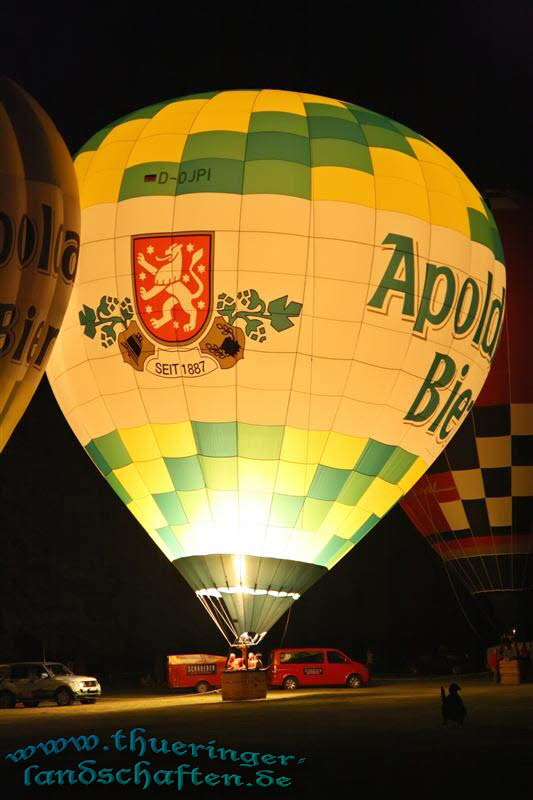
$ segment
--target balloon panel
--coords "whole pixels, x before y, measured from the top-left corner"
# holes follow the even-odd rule
[[[0,452],[4,447],[36,389],[44,370],[63,318],[75,275],[79,243],[80,216],[77,185],[72,160],[60,135],[44,111],[26,92],[9,80],[1,79],[0,87]]]
[[[452,441],[401,503],[415,525],[444,560],[450,565],[473,592],[533,588],[533,575],[530,556],[533,551],[533,381],[531,367],[531,345],[528,335],[533,286],[531,267],[531,202],[523,197],[493,194],[489,199],[502,234],[508,265],[508,306],[499,347],[487,380],[471,412]]]
[[[276,91],[230,91],[181,99],[143,109],[96,134],[76,156],[83,208],[83,238],[78,283],[49,373],[54,392],[76,434],[111,485],[171,560],[233,553],[332,568],[408,490],[440,452],[485,380],[500,327],[504,301],[505,272],[496,226],[477,191],[450,158],[423,137],[400,124],[355,105],[313,95]]]

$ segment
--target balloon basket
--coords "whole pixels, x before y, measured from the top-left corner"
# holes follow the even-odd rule
[[[221,674],[221,693],[223,701],[235,701],[265,699],[267,694],[266,671],[246,670],[240,670],[236,671],[223,671]]]
[[[521,667],[520,661],[517,659],[515,660],[501,660],[499,664],[500,680],[500,685],[518,685],[522,682]]]

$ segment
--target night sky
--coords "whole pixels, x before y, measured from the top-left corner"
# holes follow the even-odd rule
[[[198,2],[172,13],[153,2],[138,13],[131,4],[58,4],[51,14],[47,4],[26,3],[23,11],[3,11],[0,71],[19,83],[37,99],[54,120],[73,153],[102,126],[134,110],[162,100],[215,89],[278,88],[311,92],[354,102],[396,119],[428,137],[455,159],[479,189],[497,187],[531,191],[531,111],[533,10],[525,0],[473,2],[463,4],[415,2],[373,3],[362,13],[357,3],[223,3],[214,12],[210,4]],[[0,459],[1,592],[0,619],[0,660],[40,657],[43,644],[48,658],[75,660],[77,666],[99,671],[152,669],[156,659],[168,652],[223,652],[225,643],[183,580],[103,480],[74,437],[44,380]],[[371,645],[383,669],[408,665],[417,655],[433,653],[441,643],[458,652],[474,649],[488,634],[487,620],[460,586],[450,586],[444,567],[397,507],[349,555],[294,605],[285,636],[286,645],[335,645],[357,658]],[[278,646],[285,628],[285,618],[270,633],[265,648]]]

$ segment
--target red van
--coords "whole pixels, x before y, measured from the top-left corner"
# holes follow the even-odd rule
[[[337,685],[358,688],[366,685],[369,680],[369,673],[367,667],[362,664],[351,659],[339,650],[331,648],[283,648],[272,651],[268,678],[269,686],[293,690],[301,686],[308,686]]]
[[[203,693],[213,688],[220,688],[221,684],[220,674],[227,664],[227,657],[218,655],[200,654],[167,655],[168,685],[170,689],[185,688],[195,688],[197,692]]]

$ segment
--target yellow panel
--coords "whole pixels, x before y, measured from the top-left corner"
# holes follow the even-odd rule
[[[151,461],[138,462],[136,465],[138,472],[150,493],[154,494],[174,491],[174,487],[166,466],[163,460],[159,458]]]
[[[320,459],[320,463],[326,466],[342,469],[352,469],[363,450],[368,440],[367,438],[356,438],[335,432],[331,432],[329,436],[323,453]]]
[[[524,497],[527,496],[533,496],[533,466],[512,466],[512,495]]]
[[[411,215],[426,221],[430,219],[427,191],[425,185],[420,185],[397,178],[380,175],[375,177],[376,209],[394,211]]]
[[[299,93],[299,97],[301,98],[303,103],[317,103],[325,105],[329,105],[344,108],[346,108],[345,104],[338,100],[331,98],[329,98],[318,95],[306,93]]]
[[[395,485],[389,483],[378,477],[376,477],[362,496],[359,501],[358,507],[378,516],[383,517],[391,507],[395,503],[399,500],[402,495],[402,491]]]
[[[486,498],[489,520],[491,527],[508,526],[512,526],[512,499],[509,495],[508,497],[490,497]]]
[[[190,130],[192,124],[194,120],[203,107],[210,101],[205,98],[198,99],[189,99],[170,104],[161,109],[146,125],[142,135],[144,137],[160,134],[187,134]]]
[[[94,151],[86,151],[77,156],[74,162],[74,165],[78,181],[80,185],[84,181],[91,162],[93,160],[95,153]]]
[[[307,463],[316,465],[320,460],[329,435],[329,431],[311,431],[290,427],[285,428],[280,458],[286,461],[301,463]]]
[[[464,200],[457,176],[442,165],[421,161],[419,163],[422,170],[425,181],[429,190],[443,193],[459,199],[462,203]]]
[[[498,436],[496,437],[478,437],[476,441],[480,467],[486,468],[510,466],[512,462],[511,449],[511,436]]]
[[[97,150],[91,163],[86,177],[90,178],[92,174],[104,170],[124,168],[132,151],[133,142],[129,141],[125,142],[120,141],[110,145],[106,145]]]
[[[99,147],[107,147],[107,145],[117,142],[130,142],[137,140],[148,123],[148,118],[141,118],[139,119],[129,120],[114,127],[108,134]]]
[[[248,132],[250,116],[254,102],[257,96],[257,92],[251,91],[237,91],[233,92],[224,92],[210,99],[204,108],[199,112],[192,125],[190,131],[192,133],[210,131],[231,131]]]
[[[440,507],[448,523],[450,530],[454,531],[470,529],[470,524],[467,519],[463,504],[460,500],[450,502],[442,503],[441,502]]]
[[[205,489],[199,489],[191,491],[182,491],[178,492],[179,498],[189,522],[196,523],[212,521],[212,517],[209,503],[207,493]]]
[[[513,435],[529,435],[533,434],[533,404],[527,403],[511,403],[511,431]]]
[[[349,538],[368,520],[371,515],[368,511],[358,506],[353,508],[343,522],[336,531],[336,535],[342,538]]]
[[[297,464],[280,461],[275,484],[275,490],[277,493],[297,496],[302,496],[307,494],[315,473],[317,464]]]
[[[457,488],[462,500],[482,499],[485,495],[481,469],[470,469],[468,470],[454,470],[453,475]]]
[[[135,144],[127,161],[128,166],[159,161],[174,162],[178,163],[181,159],[187,135],[183,134],[161,134],[139,139]]]
[[[347,518],[352,516],[354,508],[351,506],[335,502],[322,523],[319,529],[319,534],[327,533],[331,536],[336,535],[343,535],[338,532],[344,529],[343,525],[347,522]],[[352,534],[346,533],[344,538],[347,538]],[[360,510],[358,510],[362,513],[367,513]]]
[[[420,162],[408,155],[404,153],[382,147],[369,147],[371,158],[375,175],[381,175],[398,178],[419,184],[425,188],[425,181]]]
[[[143,522],[144,527],[155,529],[165,527],[167,526],[167,522],[161,511],[150,494],[136,500]]]
[[[399,487],[404,495],[409,490],[427,470],[429,465],[421,458],[418,457],[398,483]]]
[[[190,422],[180,422],[182,423],[162,424],[152,424],[152,430],[159,446],[160,452],[163,457],[184,457],[197,454],[197,448]]]
[[[454,161],[435,145],[420,140],[407,137],[410,145],[419,160],[440,165],[447,169],[458,178],[464,180],[468,180],[462,171]]]
[[[125,490],[133,500],[137,501],[141,498],[146,497],[148,493],[147,487],[142,480],[134,464],[131,464],[124,467],[113,470],[113,474]]]
[[[301,96],[297,93],[279,90],[264,90],[259,93],[253,108],[253,112],[285,112],[305,116],[306,114]]]
[[[470,237],[470,228],[468,216],[465,205],[462,201],[456,200],[450,196],[439,192],[430,191],[428,191],[431,220],[431,225],[439,225],[453,229]]]
[[[107,203],[114,203],[118,200],[123,174],[123,169],[100,171],[89,176],[80,188],[80,204],[82,209],[95,205]]]
[[[263,492],[272,492],[274,487],[279,462],[276,460],[256,460],[244,458],[238,458],[238,486],[240,491]]]
[[[148,461],[161,457],[160,449],[151,429],[150,425],[145,425],[135,428],[119,429],[118,432],[128,451],[133,461]]]
[[[331,200],[345,202],[356,203],[371,207],[375,206],[374,176],[363,171],[341,167],[324,166],[312,168],[312,200]]]
[[[479,211],[486,217],[486,211],[484,207],[479,193],[476,189],[464,175],[462,178],[459,178],[458,183],[463,200],[466,206]]]
[[[432,163],[443,163],[439,156],[440,151],[436,146],[428,142],[421,140],[407,137],[410,145],[419,161],[426,161]]]

